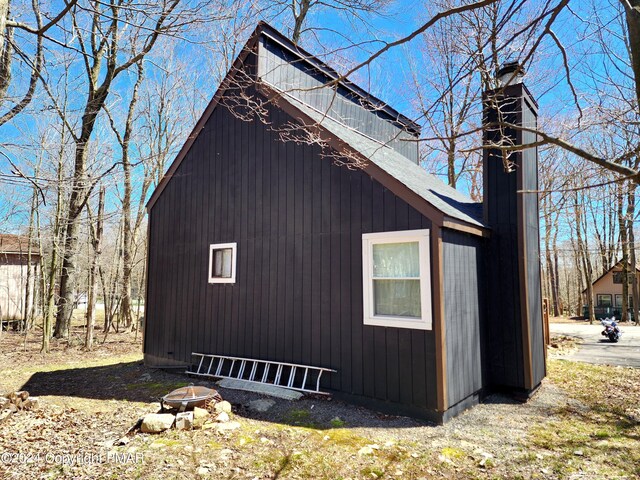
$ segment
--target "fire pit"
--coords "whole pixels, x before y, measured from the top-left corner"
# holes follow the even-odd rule
[[[216,390],[201,386],[196,386],[190,385],[188,386],[179,388],[169,393],[161,398],[161,406],[163,411],[166,405],[171,408],[176,408],[181,412],[186,410],[204,406],[212,400],[216,402],[222,401],[222,398]]]

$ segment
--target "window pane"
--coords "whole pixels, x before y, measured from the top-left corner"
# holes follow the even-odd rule
[[[606,307],[611,307],[612,305],[612,296],[609,294],[601,294],[597,295],[597,306]]]
[[[216,277],[227,278],[231,278],[232,249],[228,248],[229,249],[222,249],[214,250],[214,261],[213,276]]]
[[[374,294],[374,315],[388,315],[421,318],[420,280],[415,280],[373,280]]]
[[[223,249],[222,252],[223,259],[222,260],[222,277],[227,278],[231,278],[232,249]]]
[[[373,277],[384,277],[398,278],[415,277],[420,277],[419,252],[419,242],[406,242],[404,243],[395,243],[373,244]]]

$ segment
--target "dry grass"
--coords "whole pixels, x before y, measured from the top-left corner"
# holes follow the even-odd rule
[[[566,317],[563,316],[559,317],[550,317],[549,320],[550,323],[573,324],[584,324],[588,323],[588,321],[581,317]]]
[[[530,438],[533,446],[541,448],[550,453],[551,469],[555,475],[563,477],[580,474],[584,478],[640,478],[640,369],[587,364],[557,360],[549,362],[549,376],[556,383],[563,386],[578,402],[574,406],[561,409],[554,420],[547,425],[533,425]]]
[[[553,334],[550,339],[550,343],[548,347],[548,354],[555,356],[560,356],[567,355],[577,350],[581,342],[580,338],[576,337],[558,334]]]

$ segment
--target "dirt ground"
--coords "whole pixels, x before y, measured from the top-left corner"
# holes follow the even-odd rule
[[[195,382],[182,374],[148,369],[143,366],[140,339],[129,333],[112,334],[90,353],[81,350],[82,330],[74,329],[71,342],[54,342],[51,355],[39,354],[39,339],[5,331],[0,338],[0,393],[24,389],[41,399],[38,410],[17,412],[0,423],[0,478],[59,478],[240,479],[295,478],[313,479],[548,478],[637,478],[640,474],[640,369],[579,364],[562,359],[576,345],[573,339],[554,338],[549,350],[548,375],[538,393],[526,405],[497,394],[446,424],[438,426],[407,418],[384,415],[337,401],[318,398],[306,398],[293,402],[278,399],[266,413],[250,409],[249,402],[262,397],[256,394],[220,389],[222,396],[233,404],[232,420],[239,423],[238,429],[220,432],[215,429],[124,435],[142,414],[159,411],[158,398],[173,389],[192,382],[211,386],[211,382]]]
[[[566,317],[560,316],[562,317],[550,317],[549,320],[550,323],[558,323],[577,324],[581,324],[588,323],[588,321],[581,317]]]

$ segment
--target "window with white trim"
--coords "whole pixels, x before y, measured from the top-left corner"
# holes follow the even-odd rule
[[[236,271],[236,261],[237,243],[226,243],[222,244],[210,244],[209,267],[209,283],[235,283]]]
[[[411,230],[407,231],[362,234],[363,269],[364,325],[430,330],[432,326],[430,268],[429,251],[429,230]]]

